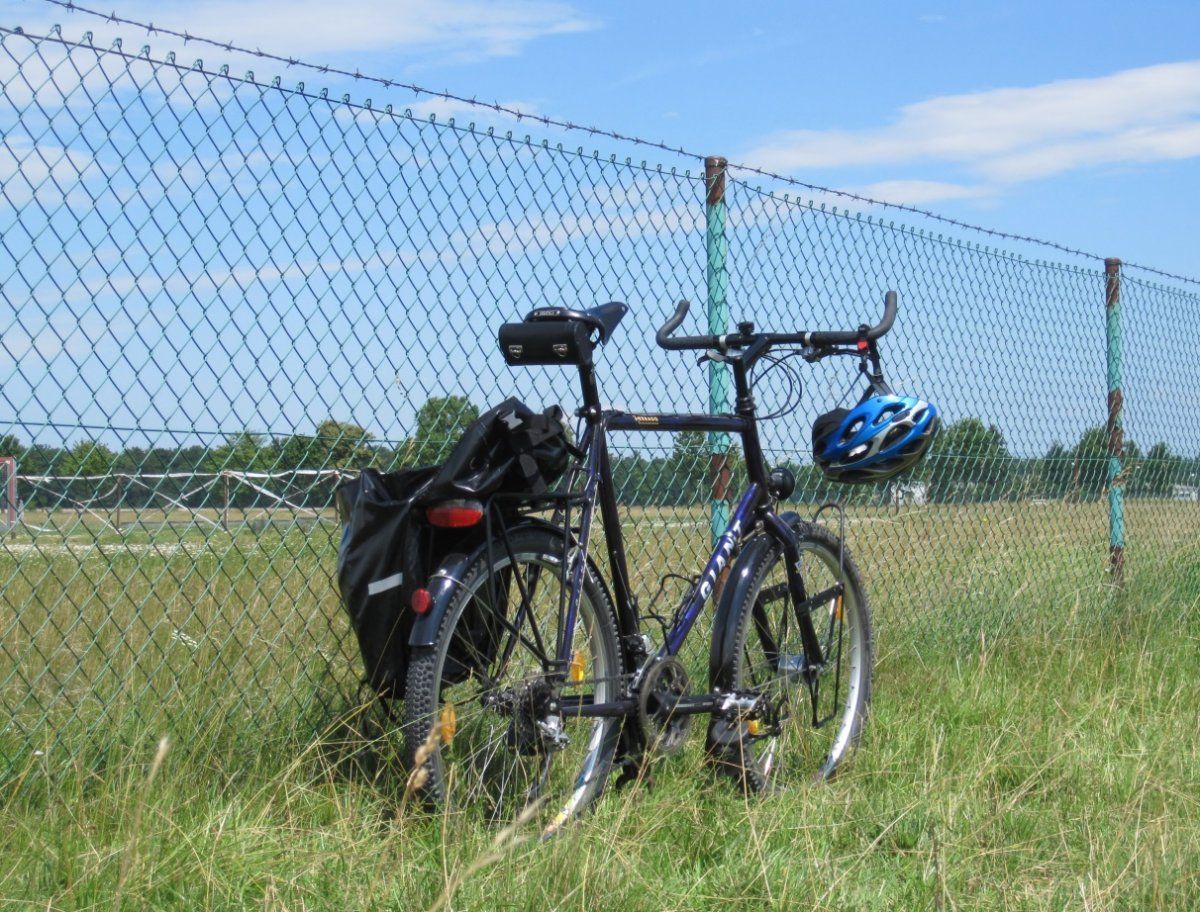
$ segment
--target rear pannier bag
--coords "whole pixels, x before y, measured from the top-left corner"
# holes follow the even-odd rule
[[[425,585],[424,567],[428,557],[430,535],[414,520],[414,495],[427,486],[436,469],[430,467],[384,474],[372,468],[363,469],[359,477],[340,486],[337,492],[338,507],[344,523],[337,568],[340,591],[363,657],[366,682],[382,697],[403,697],[408,656],[408,640],[414,617],[409,607],[413,590]]]
[[[514,397],[486,412],[469,426],[442,465],[384,473],[369,468],[338,488],[336,497],[343,530],[337,565],[339,588],[364,660],[365,680],[381,697],[403,698],[408,658],[408,642],[414,620],[410,602],[414,591],[427,585],[430,576],[447,554],[468,549],[484,529],[446,530],[432,528],[425,519],[425,507],[447,500],[468,499],[484,502],[496,493],[539,495],[556,486],[575,451],[567,439],[565,416],[557,405],[537,414]],[[507,513],[518,504],[507,501],[499,505]]]
[[[496,493],[543,494],[555,485],[566,468],[573,449],[567,439],[565,414],[557,405],[537,414],[517,399],[510,398],[482,415],[467,428],[456,445],[438,469],[422,499],[426,503],[458,498],[482,500]]]

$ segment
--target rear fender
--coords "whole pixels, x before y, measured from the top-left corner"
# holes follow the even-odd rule
[[[428,647],[434,645],[438,631],[458,584],[474,559],[476,554],[451,553],[447,555],[431,576],[427,586],[431,599],[430,607],[426,613],[415,618],[409,637],[409,647]]]
[[[487,541],[478,541],[473,549],[465,553],[461,551],[447,554],[431,575],[427,587],[431,597],[430,609],[423,615],[419,615],[414,622],[409,639],[409,647],[432,647],[457,590],[465,576],[476,561],[486,558],[488,549]],[[507,530],[509,535],[530,528],[546,530],[562,538],[563,528],[541,519],[529,517],[511,526]],[[593,559],[589,556],[587,570],[613,603],[605,581]],[[503,543],[493,539],[492,550],[493,556],[506,554]]]

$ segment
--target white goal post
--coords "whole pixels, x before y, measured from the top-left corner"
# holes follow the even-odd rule
[[[215,472],[111,473],[96,475],[20,475],[27,503],[39,518],[46,517],[46,528],[30,524],[28,517],[14,516],[28,531],[60,531],[50,519],[55,513],[89,518],[110,529],[121,530],[123,510],[129,510],[128,495],[137,491],[141,505],[132,507],[133,522],[141,522],[142,511],[184,514],[186,522],[214,530],[230,531],[230,511],[238,494],[254,500],[250,508],[237,508],[241,521],[273,521],[273,514],[284,513],[311,521],[337,523],[332,513],[332,488],[323,492],[316,503],[308,502],[319,485],[330,482],[338,483],[358,473],[340,469],[298,469],[270,472],[224,470]],[[170,524],[175,521],[168,514],[158,521]],[[12,459],[11,476],[15,482],[16,464]],[[5,467],[0,461],[0,479]]]
[[[11,531],[16,525],[18,513],[17,494],[17,464],[14,456],[0,456],[0,533]]]

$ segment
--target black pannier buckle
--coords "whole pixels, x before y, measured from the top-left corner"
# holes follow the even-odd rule
[[[585,324],[572,320],[525,323],[509,323],[501,326],[499,332],[499,343],[506,363],[511,366],[536,365],[592,366],[593,344],[590,338],[591,329]]]

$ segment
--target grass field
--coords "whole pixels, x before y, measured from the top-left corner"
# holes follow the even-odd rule
[[[10,539],[1,547],[0,689],[9,718],[0,745],[9,772],[0,786],[0,896],[10,908],[239,909],[536,909],[1193,909],[1200,904],[1200,511],[1190,504],[1136,503],[1130,509],[1129,587],[1118,596],[1105,583],[1106,534],[1104,505],[1025,504],[854,511],[846,528],[876,602],[879,653],[874,710],[862,751],[838,781],[767,799],[747,800],[704,770],[695,748],[655,768],[654,785],[606,795],[594,814],[548,845],[458,824],[419,816],[403,804],[403,773],[383,742],[370,752],[333,721],[350,706],[354,676],[331,576],[333,529],[235,531],[227,535],[164,530]],[[635,513],[634,574],[645,593],[663,570],[694,567],[707,530],[702,511],[644,510]]]

